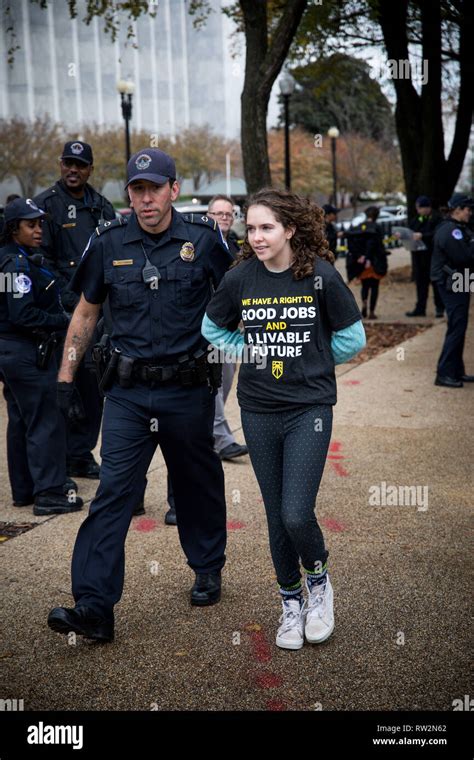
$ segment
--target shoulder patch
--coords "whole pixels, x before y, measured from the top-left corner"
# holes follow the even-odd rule
[[[26,294],[30,292],[32,287],[32,281],[27,275],[22,273],[17,276],[14,281],[15,286],[17,291],[22,294]]]
[[[197,224],[201,224],[215,230],[218,226],[216,221],[211,219],[206,215],[190,213],[182,214],[184,221],[191,223]]]
[[[112,229],[125,225],[128,222],[122,217],[110,221],[106,221],[101,225],[95,228],[95,233],[99,236]]]
[[[463,234],[461,230],[458,228],[454,228],[451,233],[452,237],[456,239],[456,240],[460,240],[463,238]]]

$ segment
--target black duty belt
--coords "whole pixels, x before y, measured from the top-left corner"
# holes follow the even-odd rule
[[[180,385],[189,387],[206,383],[208,379],[207,358],[207,353],[202,350],[198,350],[190,359],[189,355],[185,355],[179,358],[177,363],[172,365],[157,365],[138,360],[134,362],[132,372],[133,376],[146,382],[163,383],[177,381]],[[120,359],[119,361],[119,374],[120,372]]]
[[[145,381],[151,381],[161,383],[170,381],[178,377],[178,370],[177,366],[162,366],[143,364],[143,365],[136,363],[133,368],[133,375],[138,378]]]

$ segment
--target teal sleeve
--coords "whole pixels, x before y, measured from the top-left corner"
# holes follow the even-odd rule
[[[341,330],[332,333],[331,340],[331,348],[335,364],[341,364],[348,361],[366,346],[366,338],[362,320],[360,320]]]
[[[205,314],[202,322],[201,331],[204,337],[213,345],[227,354],[235,354],[237,358],[241,357],[243,350],[244,342],[244,338],[239,330],[232,332],[217,325]]]

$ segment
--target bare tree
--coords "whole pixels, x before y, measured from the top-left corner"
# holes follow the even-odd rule
[[[19,118],[15,118],[8,120],[0,120],[0,141],[2,148],[0,155],[0,180],[14,176],[19,182],[22,196],[27,197],[33,197],[38,187],[47,185],[54,179],[58,171],[58,162],[64,137],[61,125],[55,123],[47,116],[36,118],[33,123]]]

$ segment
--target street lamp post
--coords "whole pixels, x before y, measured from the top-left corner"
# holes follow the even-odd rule
[[[338,136],[339,138],[340,133],[337,127],[334,126],[329,129],[327,133],[331,140],[332,165],[333,181],[333,197],[332,201],[335,207],[337,205],[337,176],[336,153],[336,143]]]
[[[291,190],[290,146],[289,125],[289,101],[295,89],[295,80],[291,74],[286,70],[279,79],[279,86],[284,102],[285,136],[285,186],[287,190]]]
[[[125,133],[126,163],[127,165],[131,155],[130,138],[130,132],[129,125],[132,114],[132,97],[135,89],[133,81],[120,79],[117,84],[117,89],[121,97],[121,103],[122,113],[125,123]]]

